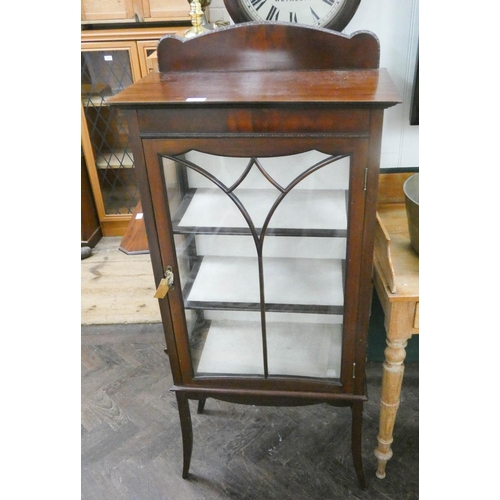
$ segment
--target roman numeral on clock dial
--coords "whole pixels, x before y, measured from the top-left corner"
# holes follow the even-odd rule
[[[272,21],[273,20],[277,21],[279,16],[279,10],[273,5],[270,10],[266,18],[266,20]]]
[[[316,20],[319,20],[320,19],[318,15],[316,13],[312,8],[312,6],[310,9],[313,16]]]
[[[339,31],[343,30],[355,13],[361,0],[223,0],[230,15],[236,23],[243,23],[252,21],[261,22],[273,22],[294,23],[331,29]]]
[[[267,0],[251,0],[251,4],[254,6],[256,10],[258,10],[265,4]]]

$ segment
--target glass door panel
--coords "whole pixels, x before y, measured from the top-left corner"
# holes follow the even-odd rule
[[[159,39],[157,40],[137,41],[139,60],[141,72],[141,76],[145,76],[149,73],[153,71],[158,71],[158,67],[157,56],[156,51]],[[168,34],[173,34],[176,32],[169,30]]]
[[[174,235],[195,375],[242,375],[268,377],[281,375],[338,379],[340,375],[344,294],[344,271],[346,254],[349,158],[332,156],[313,151],[297,155],[275,158],[238,158],[222,157],[191,151],[181,156],[163,158],[163,169]]]
[[[132,214],[139,200],[139,195],[135,177],[133,155],[129,146],[129,136],[127,124],[123,112],[106,104],[106,98],[117,93],[132,83],[133,79],[129,50],[109,50],[81,51],[81,84],[82,100],[95,164],[105,213],[107,215]]]
[[[267,346],[268,376],[294,376],[336,379],[340,378],[342,343],[345,263],[346,255],[349,170],[349,158],[311,155],[311,158],[301,158],[301,169],[293,172],[294,178],[282,187],[282,195],[269,219],[268,230],[261,237],[263,255],[265,310],[276,313],[266,315],[265,329]],[[293,237],[272,237],[272,227],[284,227]],[[290,163],[284,159],[274,165],[277,178],[279,170],[288,171]],[[263,165],[267,171],[271,171],[262,160]]]
[[[238,207],[221,189],[224,183],[233,184],[243,172],[248,160],[242,162],[237,159],[227,164],[227,159],[208,155],[201,157],[195,152],[177,158],[163,157],[164,176],[174,235],[192,357],[196,375],[230,375],[263,376],[264,372],[260,312],[259,276],[255,243],[249,231],[244,217]]]

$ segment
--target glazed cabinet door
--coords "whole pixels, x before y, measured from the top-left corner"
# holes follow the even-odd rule
[[[105,236],[120,235],[126,227],[139,200],[139,193],[135,177],[133,153],[130,149],[128,127],[123,111],[108,106],[106,100],[139,79],[141,74],[136,42],[125,42],[103,43],[82,43],[81,58],[82,137],[82,145],[99,216]]]
[[[347,148],[343,151],[310,149],[271,156],[235,148],[238,153],[215,153],[201,143],[180,152],[174,140],[171,148],[160,141],[145,141],[146,161],[156,225],[160,240],[161,271],[169,274],[173,286],[167,295],[181,367],[183,382],[203,384],[205,380],[240,378],[280,383],[285,379],[301,380],[302,384],[322,382],[347,387],[352,378],[358,302],[359,271],[364,209],[363,175],[366,157]],[[348,253],[358,256],[350,259]]]
[[[141,40],[137,42],[139,59],[141,71],[141,75],[144,76],[153,71],[158,71],[158,66],[156,54],[158,40],[146,41]],[[179,31],[179,35],[181,35],[183,31]]]

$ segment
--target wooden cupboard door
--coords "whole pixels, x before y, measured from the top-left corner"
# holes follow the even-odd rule
[[[134,20],[134,0],[82,0],[82,21],[116,20]]]
[[[173,20],[184,20],[189,19],[190,3],[186,0],[143,0],[143,9],[145,18],[160,19],[158,18]]]
[[[190,3],[186,0],[82,0],[81,7],[81,20],[89,22],[96,21],[134,21],[141,22],[151,20],[190,21],[189,10],[190,12]]]

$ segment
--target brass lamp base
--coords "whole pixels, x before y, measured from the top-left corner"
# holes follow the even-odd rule
[[[203,8],[200,0],[193,0],[190,4],[191,8],[190,12],[191,20],[193,27],[187,30],[184,35],[187,38],[191,38],[199,35],[206,32],[210,31],[209,29],[203,26],[204,9],[210,4],[211,0],[203,0]]]

